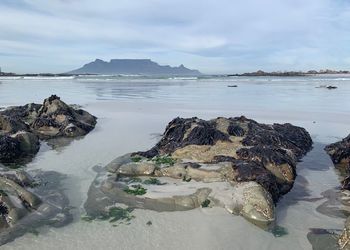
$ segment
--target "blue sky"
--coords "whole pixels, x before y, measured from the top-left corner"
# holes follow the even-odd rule
[[[163,65],[168,64],[174,66],[183,64],[188,67],[198,69],[205,73],[232,73],[259,70],[298,70],[332,68],[337,69],[350,69],[350,0],[241,0],[207,0],[203,1],[183,0],[170,1],[164,0],[6,0],[0,0],[0,65],[4,71],[11,71],[20,73],[47,72],[65,72],[79,67],[84,64],[97,58],[108,60],[115,58],[149,58]]]

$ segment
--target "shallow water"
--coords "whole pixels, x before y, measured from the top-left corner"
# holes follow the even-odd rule
[[[320,194],[327,190],[337,191],[339,184],[339,177],[330,160],[323,150],[324,145],[346,136],[350,131],[350,100],[350,78],[339,77],[251,78],[156,79],[112,77],[90,77],[74,79],[34,79],[0,80],[0,106],[18,105],[31,102],[40,102],[51,94],[57,94],[66,102],[80,105],[99,118],[96,129],[83,138],[75,140],[56,143],[52,151],[49,145],[42,145],[40,152],[27,167],[33,169],[54,170],[67,175],[65,183],[67,194],[74,209],[75,222],[63,228],[41,228],[38,236],[28,234],[1,248],[6,249],[185,249],[312,249],[307,237],[310,228],[342,229],[344,218],[322,213],[317,208],[327,200]],[[167,123],[176,116],[190,117],[195,116],[206,119],[221,116],[238,116],[243,115],[261,122],[289,122],[306,128],[312,136],[315,143],[314,148],[298,166],[298,175],[295,186],[278,204],[277,215],[278,224],[287,230],[289,234],[278,238],[250,224],[240,217],[231,215],[219,208],[207,209],[199,209],[183,212],[159,213],[151,211],[137,210],[133,212],[136,217],[130,224],[113,227],[107,222],[98,222],[88,223],[80,220],[89,185],[96,174],[91,168],[96,165],[105,165],[116,157],[129,152],[148,149],[156,142],[158,134],[163,132]],[[324,84],[337,86],[338,89],[331,90],[316,87]],[[227,85],[238,85],[238,88],[228,88]],[[152,226],[146,225],[147,221],[152,221]]]

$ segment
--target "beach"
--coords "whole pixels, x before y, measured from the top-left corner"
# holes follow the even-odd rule
[[[350,107],[350,77],[345,76],[285,77],[217,77],[189,78],[159,78],[91,76],[87,77],[60,78],[0,79],[0,108],[32,102],[38,102],[55,93],[68,103],[79,105],[98,118],[97,126],[92,132],[82,138],[42,143],[41,149],[32,162],[28,163],[24,168],[31,169],[53,170],[67,175],[62,187],[69,199],[74,219],[73,223],[61,228],[44,227],[39,229],[39,235],[27,234],[1,247],[5,249],[136,249],[258,249],[312,249],[307,237],[310,228],[320,228],[342,230],[345,218],[322,213],[316,208],[328,200],[321,194],[329,189],[337,195],[339,185],[339,175],[323,148],[327,144],[334,142],[348,135],[349,131],[350,118],[347,114]],[[240,217],[229,214],[222,208],[198,209],[180,212],[157,212],[145,210],[135,210],[130,225],[119,225],[113,228],[110,223],[101,221],[85,222],[80,219],[84,212],[83,206],[87,196],[87,191],[96,174],[92,168],[97,165],[104,166],[117,157],[130,152],[149,149],[155,144],[169,121],[176,117],[197,117],[205,119],[220,117],[233,117],[243,115],[262,123],[291,123],[305,128],[311,135],[314,142],[313,148],[297,166],[297,177],[293,189],[278,202],[277,209],[277,223],[289,233],[279,238],[251,224]],[[319,87],[325,85],[333,85],[339,88],[330,90]],[[238,85],[228,89],[227,85]],[[153,225],[146,225],[149,220]]]

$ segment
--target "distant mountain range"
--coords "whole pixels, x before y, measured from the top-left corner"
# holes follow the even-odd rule
[[[280,72],[282,71],[271,72],[267,72],[260,70],[259,70],[255,72],[251,72],[240,74],[230,74],[227,76],[280,76],[278,77],[287,76],[285,77],[292,76],[303,76],[322,75],[326,75],[345,74],[349,74],[350,72],[350,71],[344,70],[336,70],[324,69],[326,70],[322,70],[316,71],[318,70],[300,71],[288,71]]]
[[[66,73],[69,74],[114,74],[137,75],[174,75],[187,76],[202,75],[198,70],[193,70],[186,68],[182,63],[179,67],[164,66],[157,64],[159,63],[154,62],[149,59],[113,59],[108,62],[98,59],[94,61],[86,64],[83,67]]]

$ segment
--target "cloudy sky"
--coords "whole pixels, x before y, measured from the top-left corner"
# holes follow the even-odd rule
[[[67,72],[97,58],[108,60],[115,58],[149,58],[160,63],[175,66],[183,63],[186,67],[196,68],[205,73],[226,73],[262,70],[298,70],[328,68],[341,69],[350,69],[350,0],[204,0],[88,0],[0,0],[0,65],[3,71],[23,72]]]

